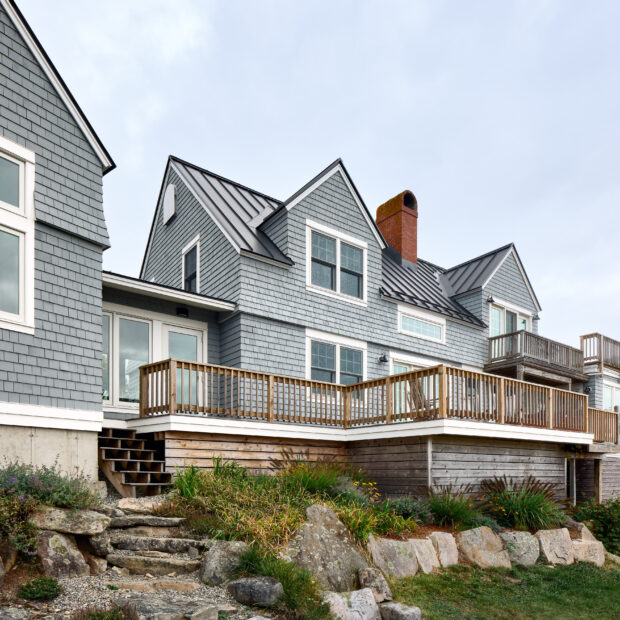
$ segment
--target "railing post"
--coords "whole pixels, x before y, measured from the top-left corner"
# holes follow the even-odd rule
[[[148,379],[146,374],[146,370],[143,365],[139,370],[140,371],[139,394],[139,418],[146,418],[146,410],[148,403]]]
[[[176,379],[177,373],[177,365],[176,360],[170,360],[169,365],[168,382],[169,404],[169,414],[172,415],[176,414],[177,404],[177,398],[176,391],[177,383]]]
[[[447,391],[448,393],[446,366],[442,364],[440,365],[438,370],[439,378],[438,384],[439,392],[439,417],[443,419],[447,418],[448,414],[447,407]]]
[[[505,379],[501,376],[498,383],[497,402],[497,407],[498,423],[505,424],[505,412],[506,408],[505,389]]]
[[[584,432],[587,433],[589,432],[589,416],[588,397],[585,395],[583,395],[584,411]]]
[[[351,390],[347,388],[344,388],[343,417],[343,428],[350,428],[351,420]]]
[[[547,388],[547,429],[554,429],[554,405],[553,392],[553,388]]]
[[[268,375],[267,393],[267,422],[274,422],[274,375],[272,374]]]
[[[393,420],[394,400],[393,387],[390,375],[385,377],[385,396],[386,424],[391,424]]]

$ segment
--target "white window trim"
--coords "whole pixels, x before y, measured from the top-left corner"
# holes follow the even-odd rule
[[[421,368],[426,368],[435,366],[444,362],[436,359],[432,359],[415,356],[399,352],[391,351],[389,354],[389,374],[394,375],[394,365],[396,364],[417,366]]]
[[[441,344],[446,344],[446,319],[435,314],[418,309],[414,309],[410,306],[406,306],[398,304],[398,316],[397,331],[408,336],[416,338]],[[402,327],[402,318],[404,316],[415,319],[441,327],[441,331],[442,337],[439,339],[409,331]]]
[[[337,230],[307,219],[306,222],[306,289],[335,299],[347,301],[349,303],[367,307],[367,297],[368,275],[367,262],[368,244],[364,241]],[[334,291],[316,285],[312,283],[312,231],[334,238],[336,242],[336,290]],[[342,242],[360,249],[363,255],[362,294],[362,299],[344,294],[340,292],[340,279],[341,257],[340,245]]]
[[[196,293],[200,293],[200,234],[198,234],[182,249],[182,271],[181,290],[185,291],[185,255],[196,246]]]
[[[343,347],[362,351],[362,381],[367,380],[367,343],[363,341],[312,329],[306,329],[306,379],[311,380],[312,354],[312,341],[318,341],[336,346],[335,373],[336,371],[336,384],[340,384],[340,348]]]
[[[34,203],[35,153],[5,138],[0,135],[0,154],[20,165],[20,208],[0,201],[0,228],[12,234],[16,234],[20,239],[19,306],[20,310],[19,315],[0,311],[0,328],[34,335],[35,326],[34,309],[35,302],[34,285],[35,276]]]
[[[114,349],[114,313],[107,311],[102,311],[102,317],[106,315],[109,319],[109,326],[108,343],[109,351],[108,370],[109,382],[108,391],[109,397],[108,399],[104,399],[102,394],[102,402],[106,405],[112,403],[113,395],[116,393],[113,367]],[[103,389],[103,382],[102,387]]]
[[[618,402],[616,402],[616,390],[620,391],[620,384],[607,381],[603,381],[603,397],[602,404],[603,410],[608,411],[615,411],[615,407],[617,407],[620,412],[620,397],[618,398]],[[611,410],[605,409],[605,388],[612,388],[612,406]]]
[[[492,315],[492,310],[494,307],[500,310],[502,314],[502,333],[498,335],[506,335],[506,310],[517,314],[517,320],[522,317],[526,319],[527,324],[526,331],[531,332],[532,330],[533,313],[532,312],[521,307],[499,299],[494,298],[494,302],[488,302],[489,310],[489,315],[488,325],[489,337],[494,337],[491,332],[492,328],[492,323],[491,319]]]
[[[118,353],[118,318],[148,322],[150,326],[149,337],[149,363],[165,359],[166,344],[164,340],[164,330],[168,327],[198,331],[202,332],[202,358],[206,364],[208,360],[208,332],[204,322],[191,319],[184,319],[166,314],[148,311],[143,309],[132,308],[119,304],[103,302],[103,313],[111,316],[110,331],[111,344],[110,355],[111,360],[110,371],[110,400],[104,402],[104,411],[131,412],[137,412],[140,404],[123,402],[118,399],[118,374],[119,368]]]

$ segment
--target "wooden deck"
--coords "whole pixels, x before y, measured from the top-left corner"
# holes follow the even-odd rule
[[[597,333],[581,336],[581,346],[584,357],[584,365],[596,364],[600,366],[601,372],[603,367],[608,367],[616,370],[620,370],[620,342]]]
[[[140,368],[140,418],[164,415],[179,415],[220,417],[276,423],[304,424],[345,429],[441,419],[452,419],[565,431],[592,433],[596,442],[618,442],[618,414],[588,408],[587,395],[509,378],[442,365],[416,371],[374,379],[347,386],[234,368],[171,359],[146,365]]]

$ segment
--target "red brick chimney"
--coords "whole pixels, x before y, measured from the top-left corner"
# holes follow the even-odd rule
[[[387,243],[400,254],[402,258],[413,263],[417,263],[417,226],[418,216],[417,201],[412,191],[406,190],[379,206],[376,213],[376,222]]]

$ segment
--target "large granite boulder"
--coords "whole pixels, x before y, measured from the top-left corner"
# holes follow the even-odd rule
[[[347,592],[325,592],[323,598],[328,605],[332,616],[336,620],[381,620],[381,616],[371,588],[363,588],[365,589]]]
[[[273,606],[282,596],[284,592],[282,584],[273,577],[259,576],[239,579],[228,584],[227,589],[230,594],[239,602],[249,606],[268,607]]]
[[[422,616],[421,611],[418,607],[405,605],[401,603],[386,603],[380,606],[380,611],[382,620],[421,620]]]
[[[248,545],[241,541],[214,541],[202,561],[199,578],[204,583],[211,585],[221,585],[230,579],[241,563],[242,557],[249,549]]]
[[[108,528],[111,522],[110,518],[98,512],[87,510],[69,510],[46,506],[42,506],[31,515],[30,519],[39,529],[75,535],[86,535],[90,536],[99,534]]]
[[[605,560],[605,550],[603,545],[601,542],[594,540],[572,540],[573,555],[575,561],[580,562],[590,563],[600,567],[604,566]]]
[[[538,559],[540,553],[539,542],[533,535],[528,532],[522,532],[513,531],[500,533],[499,535],[503,542],[512,563],[527,566],[534,565]]]
[[[593,541],[597,540],[586,525],[580,522],[576,522],[577,538],[578,540]]]
[[[434,570],[440,568],[440,563],[438,559],[436,551],[432,541],[427,538],[425,539],[410,539],[409,541],[414,549],[419,569],[426,574],[430,573]]]
[[[389,586],[382,572],[376,568],[369,567],[360,569],[358,573],[358,577],[360,588],[370,588],[372,591],[377,603],[379,603],[392,600],[392,594]]]
[[[457,546],[461,560],[475,565],[483,569],[497,567],[503,567],[510,568],[511,565],[508,553],[503,547],[503,541],[488,526],[482,526],[477,528],[456,533],[456,540]]]
[[[332,509],[324,505],[314,504],[306,510],[307,521],[301,526],[290,542],[286,554],[293,562],[312,573],[323,588],[339,592],[349,591],[356,587],[358,569],[369,566],[367,561],[350,532],[342,523]]]
[[[37,549],[37,556],[44,575],[58,579],[88,576],[90,572],[89,567],[77,546],[75,538],[71,535],[50,531],[44,531],[40,533]]]
[[[452,534],[445,532],[434,532],[429,535],[429,539],[432,543],[434,547],[441,565],[444,568],[458,564],[458,550],[454,536]]]
[[[418,562],[415,549],[409,540],[401,541],[376,537],[370,535],[367,549],[371,557],[373,563],[387,575],[394,579],[401,579],[407,577],[414,576],[418,570]]]
[[[569,565],[574,563],[574,556],[573,547],[569,532],[565,527],[560,529],[544,530],[539,530],[535,535],[539,542],[540,552],[546,562],[553,564],[558,564]]]

